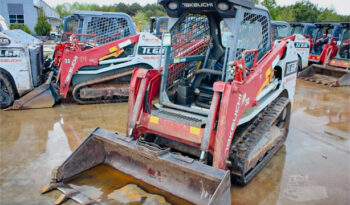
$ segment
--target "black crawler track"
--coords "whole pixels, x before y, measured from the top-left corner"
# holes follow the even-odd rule
[[[86,99],[81,99],[80,97],[79,90],[81,89],[77,89],[76,92],[73,92],[73,97],[76,102],[80,104],[93,104],[110,103],[122,102],[126,102],[128,101],[128,97],[120,97],[106,98],[98,97],[100,98]]]
[[[281,148],[285,141],[288,133],[290,117],[290,102],[288,98],[284,97],[280,97],[274,101],[266,108],[254,119],[248,124],[241,128],[235,136],[236,138],[231,148],[230,152],[229,161],[232,163],[229,167],[231,171],[231,178],[233,182],[242,185],[249,183],[252,178],[258,174],[261,170],[269,161],[276,152]],[[283,134],[271,148],[267,150],[250,170],[248,166],[248,156],[251,156],[254,151],[255,146],[257,146],[267,132],[277,124],[281,128],[280,130]],[[287,109],[286,116],[282,121],[283,109]]]
[[[102,84],[105,82],[126,76],[131,75],[133,71],[134,70],[130,70],[125,72],[124,72],[113,75],[92,80],[77,84],[74,88],[72,92],[72,95],[75,101],[80,104],[92,104],[107,103],[124,102],[128,101],[128,97],[120,96],[115,96],[112,98],[105,98],[101,97],[90,99],[84,99],[80,98],[80,89],[81,89],[88,86],[96,84]]]
[[[5,100],[3,101],[1,101],[0,104],[1,109],[9,107],[13,102],[14,101],[15,93],[15,92],[10,80],[9,79],[3,72],[0,72],[0,95],[1,95],[5,95],[3,97],[5,98],[6,95],[7,99],[3,99]],[[1,99],[3,98],[0,96],[0,100]]]

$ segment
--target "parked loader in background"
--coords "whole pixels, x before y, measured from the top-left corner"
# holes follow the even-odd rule
[[[41,85],[44,81],[44,76],[45,76],[43,64],[44,63],[43,56],[43,43],[38,39],[28,34],[21,30],[8,30],[7,26],[3,17],[0,17],[0,24],[3,29],[0,34],[0,97],[1,109],[11,106],[15,98],[21,97],[33,89],[36,88],[41,91],[48,91],[53,88],[47,83]],[[55,96],[53,95],[51,99],[46,99],[49,101],[54,101]]]
[[[52,107],[59,98],[66,98],[71,91],[74,100],[81,104],[102,103],[127,101],[129,93],[129,82],[134,68],[145,68],[150,69],[159,66],[159,54],[161,51],[161,40],[152,34],[146,33],[136,33],[136,29],[131,17],[124,13],[98,12],[79,11],[65,19],[64,30],[66,31],[61,37],[61,43],[56,45],[51,66],[50,66],[54,73],[50,88],[51,92],[46,92],[34,90],[23,97],[15,101],[11,109],[23,109],[43,107]],[[44,99],[50,98],[50,96],[60,96],[47,102]],[[40,107],[35,103],[40,102]],[[66,32],[71,30],[73,33]]]
[[[139,32],[143,31],[147,31],[151,33],[159,38],[161,38],[163,33],[168,31],[168,22],[169,18],[167,17],[150,17],[150,20],[149,25],[142,25],[142,22],[138,22],[137,27],[137,31]]]
[[[302,71],[302,70],[308,66],[309,50],[310,46],[310,42],[308,38],[301,34],[294,34],[295,36],[294,42],[295,46],[298,56],[298,72]],[[273,44],[277,41],[284,38],[289,38],[291,35],[291,30],[288,22],[282,21],[271,21],[272,36]]]
[[[150,20],[150,32],[159,38],[161,38],[163,33],[168,31],[168,25],[169,17],[151,17]]]
[[[313,47],[311,51],[310,52],[309,61],[312,63],[316,63],[323,64],[328,63],[328,60],[336,55],[337,49],[337,41],[339,41],[342,28],[341,24],[337,23],[315,23],[315,25],[317,29],[315,37],[313,39]]]
[[[350,23],[340,23],[333,27],[333,31],[332,32],[334,37],[327,39],[328,43],[324,44],[320,57],[319,64],[312,64],[306,69],[300,73],[299,77],[303,79],[325,85],[332,86],[350,86],[350,72],[349,68],[350,64],[350,46],[349,27]],[[321,44],[315,44],[315,50],[317,47]],[[310,54],[310,57],[314,59],[313,54]],[[326,28],[322,30],[327,32]],[[332,27],[328,28],[331,29]]]
[[[77,10],[70,16],[65,18],[64,22],[63,31],[64,33],[81,34],[91,34],[96,36],[97,45],[102,45],[109,42],[129,36],[136,35],[137,33],[136,28],[130,16],[124,13],[116,12],[87,11],[83,11]],[[95,42],[90,41],[91,44]],[[94,40],[90,38],[89,40]]]
[[[271,21],[272,35],[272,39],[274,43],[275,40],[279,40],[283,38],[291,36],[291,29],[290,25],[287,22],[283,21]]]
[[[317,30],[317,28],[314,24],[310,23],[293,22],[289,22],[291,29],[291,33],[292,35],[296,34],[300,34],[304,36],[309,40],[310,44],[310,52],[311,52],[313,44],[313,39],[315,38]]]
[[[170,32],[163,35],[163,45],[166,50],[164,62],[160,70],[135,69],[132,76],[130,87],[127,134],[117,134],[97,128],[53,174],[51,184],[42,188],[42,194],[56,188],[64,193],[58,203],[70,198],[80,203],[97,202],[69,186],[69,179],[97,165],[104,164],[195,204],[231,204],[230,197],[231,176],[233,181],[240,184],[247,184],[261,170],[284,143],[288,134],[291,109],[295,88],[298,58],[292,36],[281,40],[278,45],[271,47],[270,18],[268,10],[249,1],[236,0],[199,2],[195,1],[183,1],[161,0],[158,2],[164,6],[170,18],[169,23]]]

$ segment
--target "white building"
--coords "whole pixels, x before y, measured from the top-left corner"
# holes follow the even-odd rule
[[[34,28],[37,22],[37,18],[40,6],[42,7],[46,16],[48,17],[48,21],[52,26],[52,30],[55,30],[56,26],[59,26],[61,21],[59,14],[52,8],[46,3],[42,0],[0,0],[0,14],[4,17],[7,24],[10,25],[16,22],[27,25],[32,32],[35,33]]]

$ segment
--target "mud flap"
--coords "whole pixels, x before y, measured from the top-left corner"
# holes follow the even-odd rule
[[[169,152],[168,150],[153,149],[142,144],[138,141],[123,135],[113,133],[97,128],[72,154],[57,170],[50,185],[43,189],[42,193],[63,187],[69,187],[69,181],[78,174],[95,166],[104,164],[153,186],[170,193],[175,196],[186,200],[195,204],[230,204],[230,188],[231,184],[229,171],[221,170],[212,167],[199,162],[193,159]]]
[[[299,77],[305,80],[333,87],[344,86],[350,86],[350,70],[348,70],[331,66],[327,66],[315,64],[312,64],[304,70],[300,72]]]
[[[13,106],[5,110],[19,110],[23,109],[44,108],[48,108],[53,106],[59,99],[55,86],[51,83],[52,74],[50,74],[50,76],[46,82],[28,93],[19,99],[14,101]]]

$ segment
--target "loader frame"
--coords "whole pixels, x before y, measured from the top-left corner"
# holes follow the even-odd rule
[[[275,136],[268,129],[262,134],[272,134],[275,140],[259,152],[267,155],[260,164],[249,166],[259,168],[242,178],[247,182],[257,173],[283,144],[288,131],[291,104],[295,89],[298,59],[294,44],[295,36],[282,39],[271,49],[270,26],[270,18],[267,8],[255,6],[253,2],[236,0],[201,2],[162,0],[158,2],[165,7],[170,18],[169,23],[170,33],[164,33],[162,38],[165,54],[161,54],[159,59],[163,59],[161,68],[151,70],[139,68],[134,70],[130,84],[127,135],[117,134],[96,129],[55,172],[51,184],[41,191],[46,192],[52,189],[66,187],[70,178],[88,169],[101,164],[105,164],[172,193],[195,204],[230,204],[230,174],[234,175],[229,158],[233,141],[236,136],[236,128],[264,114],[272,129],[280,129],[274,122],[281,117],[286,122]],[[193,105],[187,93],[192,93],[188,87],[190,80],[203,74],[209,74],[214,76],[208,89],[213,92],[210,96],[209,107]],[[175,146],[164,146],[156,140],[163,140]],[[75,193],[71,196],[69,190],[64,197],[73,198],[81,193]],[[177,94],[179,101],[175,101],[174,95],[181,89],[181,95]],[[246,45],[247,41],[253,44],[249,47],[239,47]],[[270,108],[276,112],[270,114]],[[225,12],[218,8],[226,8]],[[226,5],[218,6],[221,2]]]
[[[285,39],[279,43],[275,49],[267,51],[258,61],[257,56],[257,50],[247,50],[242,53],[243,59],[250,54],[254,54],[254,62],[251,69],[245,67],[244,60],[232,61],[235,57],[235,52],[230,53],[228,57],[228,64],[225,71],[226,75],[223,81],[215,82],[213,86],[213,96],[210,109],[205,111],[174,104],[168,99],[166,88],[168,65],[172,64],[204,60],[205,56],[187,56],[176,58],[170,61],[170,48],[167,49],[162,75],[153,70],[149,71],[141,69],[135,70],[130,84],[128,128],[127,133],[135,138],[145,134],[150,133],[194,147],[202,151],[213,155],[213,166],[220,169],[226,169],[227,163],[226,163],[233,138],[233,135],[237,126],[250,120],[274,99],[283,93],[291,99],[293,98],[296,75],[296,71],[292,73],[288,73],[283,69],[286,64],[291,64],[296,65],[297,59],[292,57],[290,58],[281,59],[286,51],[290,57],[295,55],[289,54],[294,51],[295,46],[289,43],[290,39]],[[180,115],[186,115],[191,118],[201,118],[199,116],[206,118],[206,124],[205,129],[196,125],[192,126],[175,120],[171,120],[160,117],[153,107]],[[285,84],[274,92],[258,96],[266,85],[273,86],[273,83],[268,83],[273,74],[272,68],[276,69],[278,66],[281,70],[280,80]],[[240,24],[244,17],[244,12],[249,12],[250,9],[240,8],[233,19],[228,18],[223,20],[234,25]],[[240,67],[246,68],[236,73],[233,80],[230,74],[231,70],[228,68],[235,68]],[[155,105],[151,103],[154,99],[159,94],[159,104]],[[262,14],[267,10],[255,9]],[[232,30],[233,34],[237,34],[238,29]],[[233,43],[233,48],[236,46],[237,38]],[[245,113],[250,108],[250,114]],[[246,73],[249,70],[251,72],[248,76]],[[295,36],[290,38],[294,40]],[[229,105],[237,105],[233,107]]]

